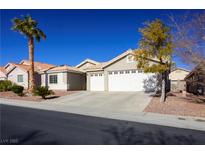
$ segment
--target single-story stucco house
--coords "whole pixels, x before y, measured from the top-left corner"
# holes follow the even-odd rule
[[[185,78],[189,73],[190,71],[187,70],[182,68],[175,68],[175,69],[171,71],[169,75],[169,79],[171,83],[171,91],[175,92],[179,92],[185,90],[186,90],[186,83]]]
[[[5,79],[9,80],[17,84],[22,86],[27,89],[28,88],[29,76],[29,72],[30,64],[28,60],[24,60],[19,63],[20,64],[14,63],[8,63],[4,68],[6,77]],[[41,85],[41,75],[38,73],[41,71],[49,68],[54,67],[54,65],[38,62],[34,62],[35,78],[36,85],[39,86]]]
[[[99,62],[90,59],[86,59],[79,64],[74,67],[69,66],[65,65],[52,67],[48,69],[41,72],[41,86],[49,86],[50,89],[57,90],[78,90],[99,91],[154,91],[156,82],[152,79],[152,83],[146,84],[145,82],[151,78],[156,75],[149,73],[143,73],[143,71],[137,69],[137,63],[134,59],[134,54],[133,50],[129,49],[111,60],[106,62]],[[156,60],[150,60],[150,63],[156,63]]]
[[[97,62],[93,60],[87,59],[82,62],[78,65],[76,67],[86,72],[86,89],[89,91],[148,91],[149,87],[145,87],[146,84],[144,82],[150,78],[151,78],[155,75],[151,73],[143,73],[143,71],[137,69],[137,63],[134,59],[134,54],[133,50],[130,49],[125,52],[106,62]],[[154,60],[150,60],[150,63],[156,63],[156,61]],[[151,82],[152,90],[154,90],[152,86],[156,83]]]

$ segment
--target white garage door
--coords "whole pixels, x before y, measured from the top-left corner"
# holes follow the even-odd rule
[[[134,70],[123,70],[121,71],[112,71],[108,73],[108,85],[109,91],[144,91],[144,80],[148,79],[148,75],[149,76],[152,74],[147,74],[140,72],[142,71]]]
[[[96,74],[91,74],[90,79],[90,90],[93,91],[104,91],[104,75],[101,73],[94,73]]]

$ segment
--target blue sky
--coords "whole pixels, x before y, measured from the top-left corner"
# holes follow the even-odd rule
[[[161,18],[166,24],[168,21],[166,14],[180,15],[188,11],[186,10],[1,10],[0,19],[1,28],[0,39],[0,65],[4,65],[9,62],[19,62],[23,59],[28,59],[28,49],[27,40],[24,36],[12,31],[11,28],[12,24],[11,19],[15,17],[19,17],[22,15],[30,14],[35,19],[39,22],[39,27],[46,33],[47,37],[45,41],[43,40],[39,43],[35,42],[35,61],[39,61],[59,65],[63,64],[76,65],[85,59],[88,58],[101,62],[110,60],[121,53],[130,48],[137,48],[140,37],[139,28],[143,27],[143,23],[148,20],[150,21],[156,18]],[[175,59],[177,66],[187,68],[188,66],[179,59]]]

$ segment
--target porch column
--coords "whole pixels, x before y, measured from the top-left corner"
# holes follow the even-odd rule
[[[86,73],[86,90],[89,91],[90,91],[90,73]]]
[[[104,87],[105,91],[108,91],[108,71],[105,70],[104,73]]]

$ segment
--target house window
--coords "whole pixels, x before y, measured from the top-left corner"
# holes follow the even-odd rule
[[[118,71],[114,71],[114,74],[118,74]]]
[[[100,73],[99,76],[102,76],[102,73]]]
[[[136,70],[133,70],[130,72],[135,73],[136,73]]]
[[[120,74],[124,74],[124,71],[120,71]]]
[[[17,82],[23,82],[23,75],[17,75]]]
[[[112,72],[110,70],[109,75],[112,75]]]
[[[137,71],[140,73],[144,72],[140,69]]]
[[[49,83],[52,84],[57,84],[57,75],[50,75],[49,78]]]
[[[125,72],[126,74],[130,74],[128,73],[131,71],[127,70]]]
[[[95,74],[95,76],[98,76],[98,74]]]

